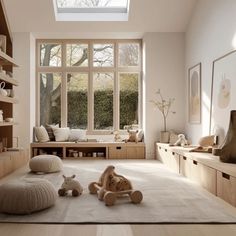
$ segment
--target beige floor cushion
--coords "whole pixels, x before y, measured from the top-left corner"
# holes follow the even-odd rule
[[[48,180],[35,178],[24,178],[26,179],[21,179],[13,181],[0,185],[0,212],[12,214],[28,214],[48,208],[54,205],[56,201],[57,197],[57,192],[54,186]]]
[[[41,172],[48,173],[57,172],[62,170],[63,166],[62,160],[57,156],[53,155],[38,155],[31,159],[29,163],[29,166],[32,172]]]

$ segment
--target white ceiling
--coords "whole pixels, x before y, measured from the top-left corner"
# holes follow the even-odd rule
[[[128,22],[56,22],[54,14],[53,4],[53,0],[4,0],[4,2],[10,26],[12,32],[33,32],[39,37],[43,37],[53,35],[60,37],[60,35],[86,34],[90,37],[94,34],[101,34],[107,36],[112,33],[120,34],[121,32],[128,35],[133,32],[141,34],[145,32],[185,32],[193,10],[197,0],[131,0],[130,7],[130,14]]]

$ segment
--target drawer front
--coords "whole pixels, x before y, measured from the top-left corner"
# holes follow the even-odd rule
[[[191,176],[191,162],[184,156],[180,156],[180,174],[186,177],[190,178]]]
[[[112,147],[109,147],[109,159],[126,159],[127,155],[127,152],[126,147],[122,146],[116,146]]]
[[[145,148],[143,147],[127,147],[127,159],[144,159],[145,157]]]
[[[180,173],[180,159],[179,155],[173,152],[169,152],[168,159],[169,157],[169,165],[170,169],[174,171],[176,173]]]
[[[236,178],[231,176],[226,173],[225,173],[218,171],[217,172],[217,196],[221,198],[232,205],[236,207]]]
[[[216,170],[200,163],[195,160],[190,159],[185,157],[181,157],[180,161],[181,163],[180,173],[195,182],[199,184],[199,185],[207,190],[213,194],[216,195]]]
[[[158,147],[156,151],[157,151],[157,159],[161,162],[167,165],[168,167],[169,165],[168,150],[164,148],[160,147]]]

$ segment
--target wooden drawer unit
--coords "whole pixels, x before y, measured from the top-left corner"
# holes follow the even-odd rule
[[[221,198],[227,202],[234,206],[236,206],[236,178],[225,173],[220,171],[217,171],[217,196]]]
[[[127,157],[127,150],[125,146],[126,145],[111,145],[113,146],[109,146],[109,159],[126,159]]]
[[[202,164],[197,161],[193,159],[190,159],[183,156],[181,156],[180,161],[180,172],[183,176],[187,177],[200,185],[211,193],[216,195],[216,170],[212,168]]]
[[[137,147],[133,146],[131,147],[127,146],[126,148],[127,154],[127,159],[144,159],[145,157],[145,148],[143,147]]]

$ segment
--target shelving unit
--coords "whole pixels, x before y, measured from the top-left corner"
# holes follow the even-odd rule
[[[6,52],[0,51],[0,82],[5,82],[5,86],[4,89],[14,90],[14,87],[19,85],[18,81],[13,77],[13,78],[8,75],[13,73],[13,67],[19,67],[15,61],[12,57],[13,53],[12,48],[12,42],[11,33],[9,29],[8,24],[7,18],[4,9],[4,4],[2,0],[0,0],[0,34],[5,35],[7,39],[6,44]],[[18,168],[28,162],[29,156],[27,150],[20,150],[18,151],[8,151],[0,152],[0,178],[10,173]],[[4,146],[4,148],[11,148],[13,145],[13,127],[18,123],[12,122],[0,122],[0,141]],[[3,112],[3,119],[9,118],[13,118],[13,104],[18,104],[18,99],[10,97],[0,95],[0,108]],[[2,70],[6,71],[3,74]]]
[[[77,143],[71,142],[50,142],[42,143],[36,142],[31,144],[31,157],[42,154],[54,154],[64,159],[68,158],[92,160],[103,159],[145,159],[145,143],[141,142],[136,144],[137,143],[113,142],[81,142]],[[79,155],[75,158],[73,154],[74,152]]]

